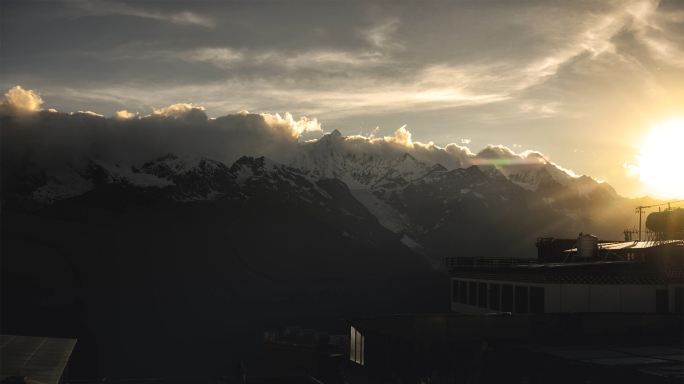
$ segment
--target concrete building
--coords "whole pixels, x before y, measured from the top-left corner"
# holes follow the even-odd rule
[[[526,314],[531,313],[566,313],[570,312],[609,313],[682,313],[684,309],[684,241],[678,240],[651,242],[596,243],[595,248],[584,251],[575,247],[563,251],[564,260],[554,262],[543,262],[551,258],[547,249],[554,247],[549,239],[540,239],[537,243],[539,254],[538,260],[521,259],[455,258],[447,259],[447,268],[451,276],[451,309],[455,312],[473,314],[504,313]],[[560,244],[568,244],[567,240],[560,240]]]
[[[535,259],[473,258],[448,258],[445,264],[451,277],[451,309],[453,314],[383,316],[348,320],[351,329],[349,357],[341,371],[346,383],[578,383],[681,383],[684,377],[684,240],[668,240],[645,242],[602,242],[592,235],[582,235],[576,240],[537,239],[539,257]]]

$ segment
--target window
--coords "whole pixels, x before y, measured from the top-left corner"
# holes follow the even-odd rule
[[[528,287],[524,286],[515,286],[515,307],[514,309],[516,314],[524,314],[528,313]]]
[[[459,281],[459,303],[463,304],[467,304],[467,295],[468,289],[467,282],[463,281]]]
[[[498,284],[490,284],[489,295],[489,308],[493,310],[499,311],[500,309],[500,285]]]
[[[501,310],[503,312],[513,312],[513,285],[502,285],[502,298],[501,303],[502,301]]]
[[[473,282],[468,282],[468,305],[476,306],[477,292],[477,283]]]
[[[354,327],[352,325],[351,329],[350,340],[350,360],[352,361],[356,361],[356,331]]]
[[[361,365],[365,365],[365,339],[358,330],[356,330],[352,325],[351,329],[350,340],[350,360],[355,362]]]
[[[544,292],[544,287],[530,287],[530,313],[544,313],[544,299],[545,301]]]
[[[482,308],[487,308],[487,283],[478,283],[478,306]]]
[[[455,280],[452,280],[452,302],[458,302],[459,298],[459,282]]]

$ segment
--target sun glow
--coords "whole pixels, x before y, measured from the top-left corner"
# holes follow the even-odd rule
[[[684,161],[682,161],[684,149],[684,119],[669,121],[655,128],[643,144],[640,150],[640,155],[636,156],[639,165],[628,167],[632,174],[639,174],[639,180],[647,184],[662,198],[684,198]]]

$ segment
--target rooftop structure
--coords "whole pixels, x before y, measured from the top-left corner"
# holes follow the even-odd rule
[[[346,383],[452,383],[456,382],[479,383],[680,383],[684,377],[684,241],[661,236],[648,241],[607,242],[590,235],[581,235],[576,239],[537,238],[538,257],[534,259],[490,258],[447,258],[446,267],[451,276],[451,310],[457,314],[383,316],[348,320],[351,327],[349,357],[342,371]]]
[[[77,340],[73,339],[4,335],[0,335],[0,380],[12,382],[29,382],[47,384],[65,384],[67,380],[67,367],[70,356]]]
[[[575,241],[563,239],[543,238],[537,240],[538,259],[472,258],[448,258],[445,265],[452,277],[452,310],[456,312],[478,314],[510,312],[516,313],[598,312],[680,313],[684,311],[684,241],[678,240],[631,242],[602,242],[590,235],[583,235]]]

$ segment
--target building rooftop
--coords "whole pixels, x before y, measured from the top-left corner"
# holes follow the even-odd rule
[[[0,335],[0,380],[15,376],[22,376],[31,381],[47,384],[58,384],[66,366],[77,340],[73,339],[4,335]]]
[[[636,241],[624,242],[602,243],[599,246],[600,249],[605,250],[620,250],[639,249],[643,249],[652,248],[664,245],[671,244],[684,245],[684,241],[680,240],[665,240],[661,241]],[[571,249],[565,250],[565,252],[577,252],[577,248],[573,248]]]
[[[538,346],[527,347],[528,349],[546,356],[550,359],[563,360],[577,364],[595,364],[601,366],[631,371],[635,375],[649,376],[671,380],[684,380],[684,347],[681,340],[666,340],[652,341],[611,343],[577,346],[568,345]]]

